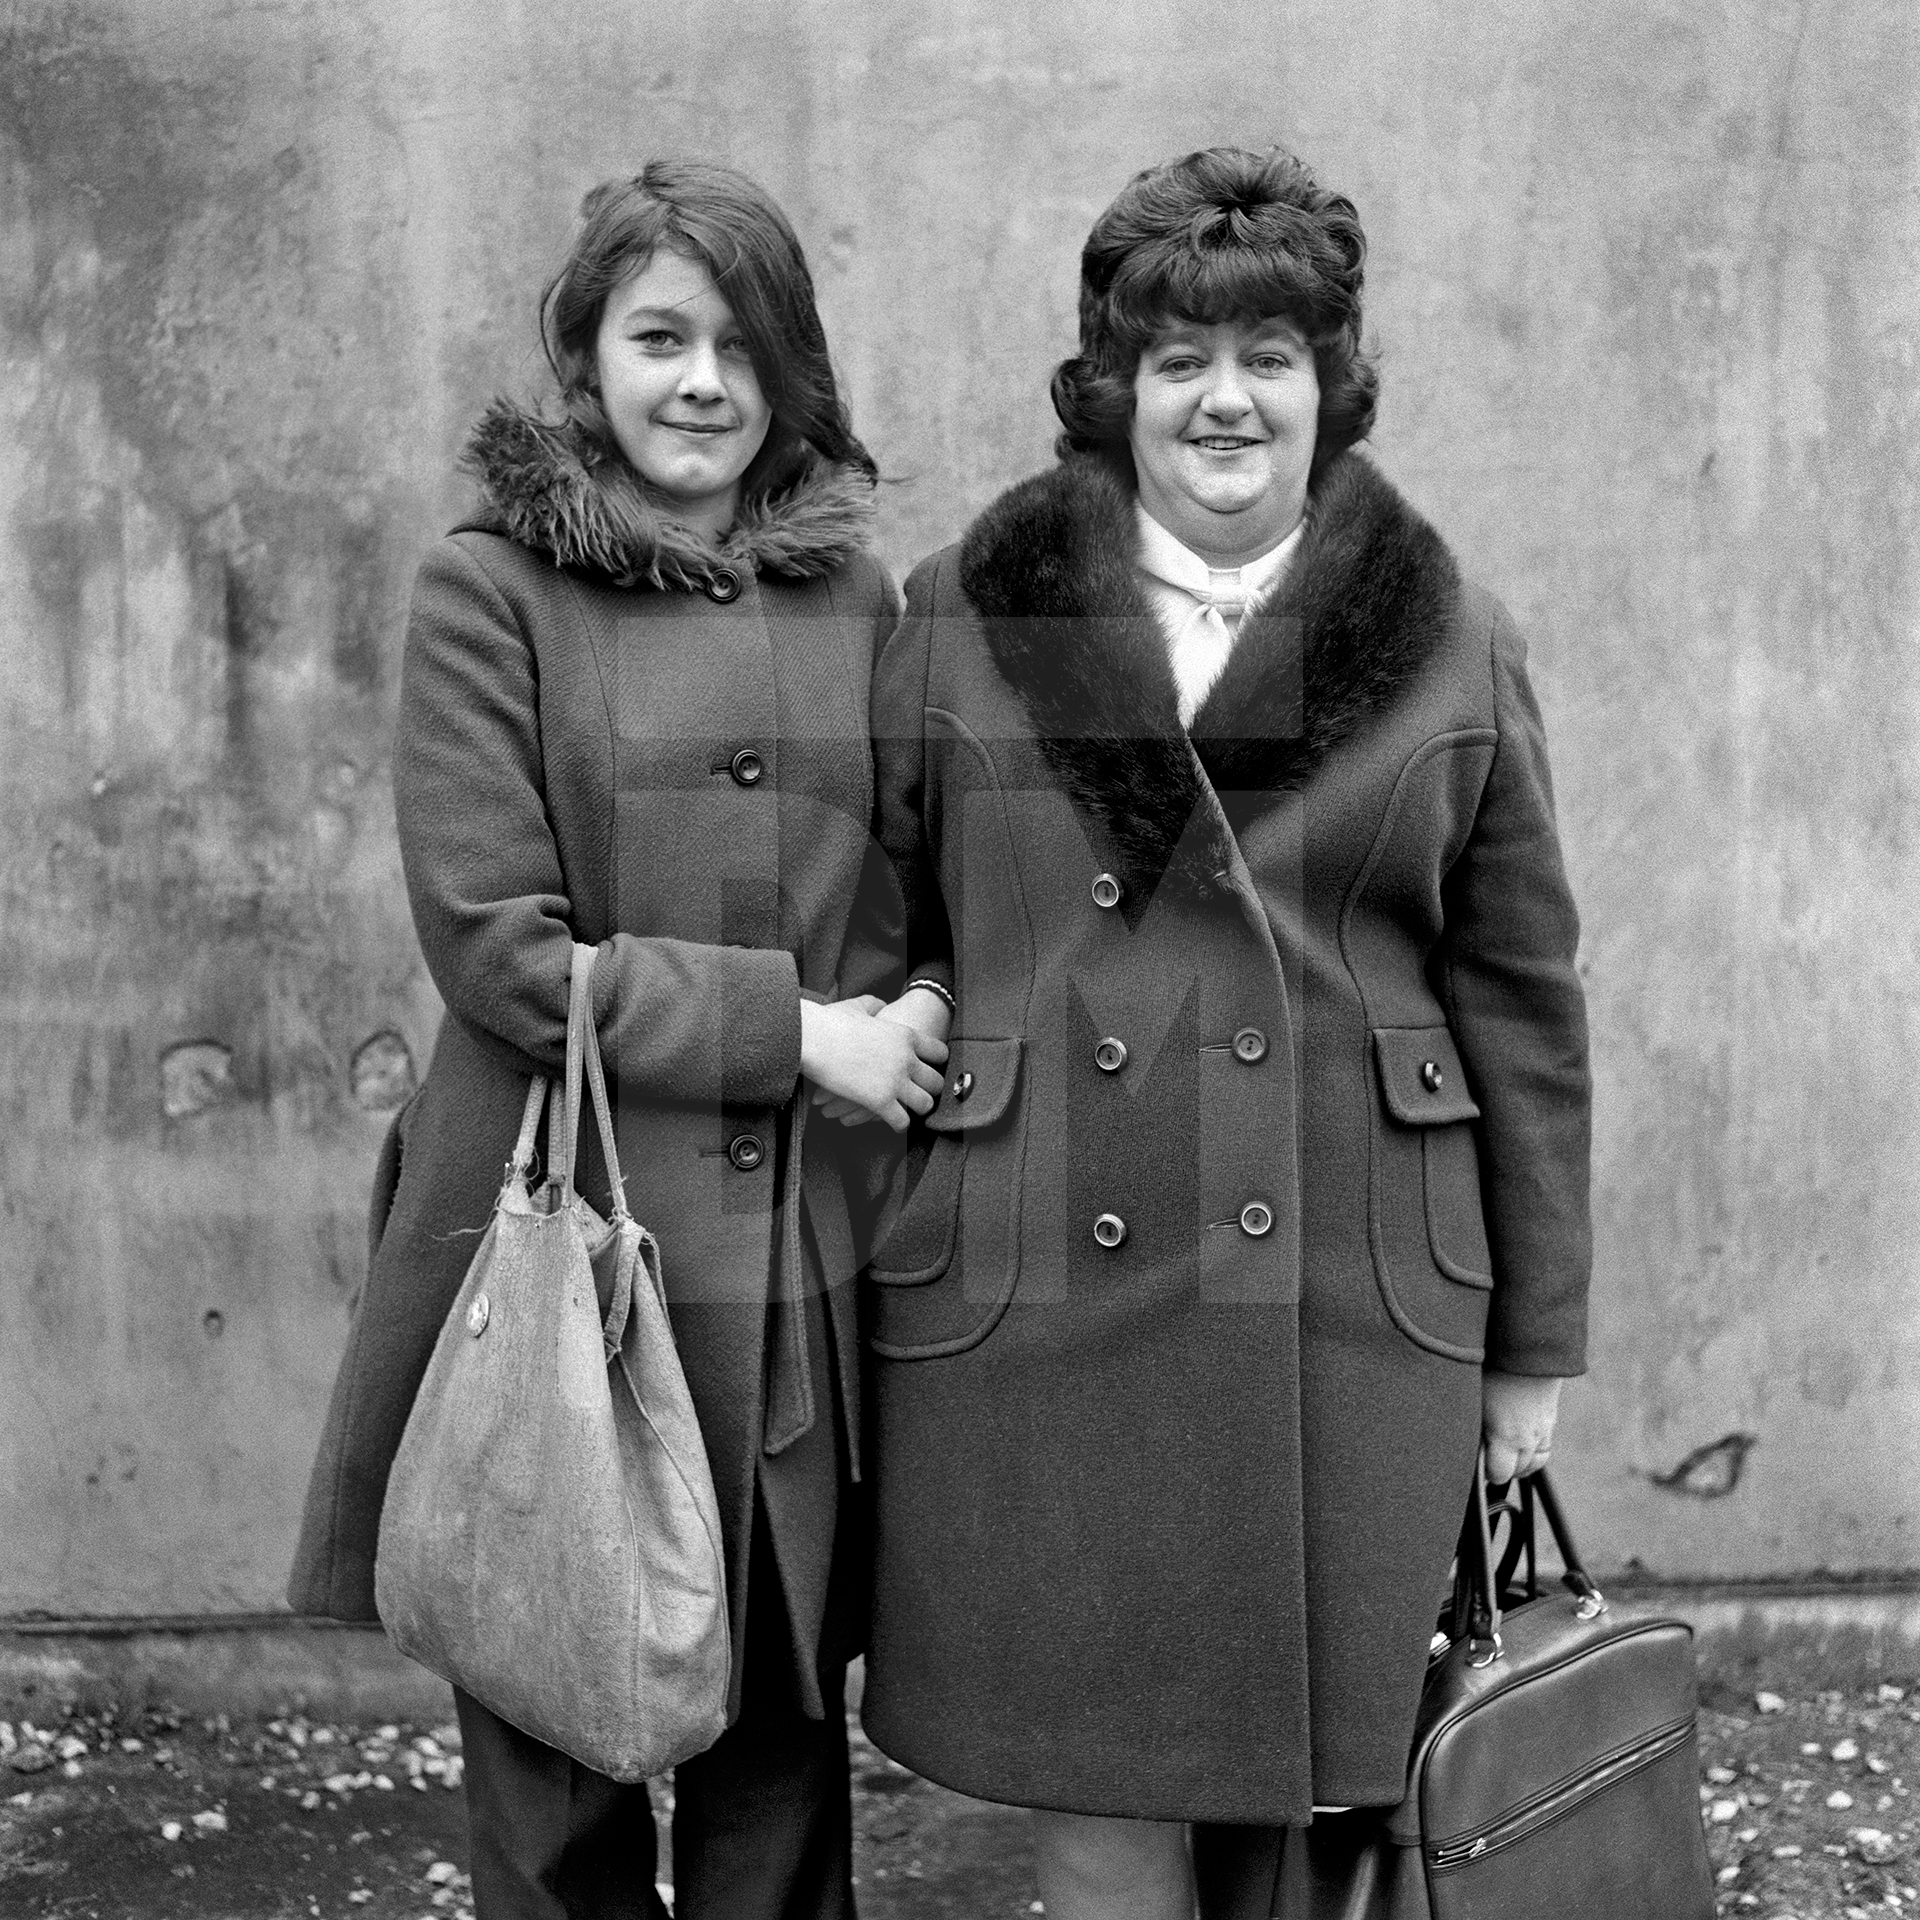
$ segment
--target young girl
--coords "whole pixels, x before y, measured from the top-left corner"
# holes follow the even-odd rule
[[[593,1012],[614,1090],[631,1209],[660,1239],[675,1333],[721,1500],[734,1658],[729,1732],[675,1775],[674,1874],[678,1920],[796,1920],[853,1914],[842,1674],[859,1635],[865,1545],[848,1494],[860,1471],[853,1239],[830,1127],[805,1130],[796,1079],[902,1127],[932,1106],[945,1047],[885,1019],[841,974],[842,948],[869,841],[869,670],[898,605],[887,574],[865,549],[874,469],[838,398],[806,264],[789,223],[761,188],[725,168],[658,161],[587,196],[584,226],[542,303],[544,340],[559,387],[559,425],[496,402],[466,449],[482,510],[427,556],[413,600],[394,764],[399,831],[417,934],[447,1011],[427,1080],[396,1128],[399,1168],[328,1419],[290,1594],[299,1611],[373,1618],[373,1559],[385,1479],[427,1357],[490,1210],[531,1073],[557,1074],[563,1057],[571,942],[597,943]],[[460,1696],[477,1906],[484,1920],[661,1915],[648,1794],[597,1775]],[[585,1128],[582,1192],[602,1201],[605,1176]]]

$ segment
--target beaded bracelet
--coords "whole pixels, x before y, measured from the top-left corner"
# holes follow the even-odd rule
[[[919,987],[934,992],[946,1005],[950,1012],[957,1011],[956,1003],[953,995],[943,984],[930,978],[916,977],[908,981],[903,989],[903,993]]]

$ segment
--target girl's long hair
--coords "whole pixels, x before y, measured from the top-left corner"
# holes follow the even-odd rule
[[[804,470],[811,455],[876,477],[875,463],[854,433],[832,368],[809,269],[795,231],[771,196],[749,177],[727,167],[687,160],[653,160],[637,175],[603,182],[584,196],[581,231],[541,298],[541,333],[568,420],[607,457],[618,457],[618,446],[598,392],[596,341],[607,296],[663,247],[703,263],[736,318],[772,416],[766,440],[743,477],[743,493],[750,498],[780,491]]]

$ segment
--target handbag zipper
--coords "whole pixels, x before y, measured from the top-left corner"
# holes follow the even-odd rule
[[[1576,1806],[1675,1751],[1692,1737],[1695,1724],[1692,1716],[1608,1758],[1586,1772],[1551,1789],[1478,1832],[1432,1845],[1428,1850],[1429,1863],[1436,1871],[1461,1866],[1515,1843],[1571,1812]]]

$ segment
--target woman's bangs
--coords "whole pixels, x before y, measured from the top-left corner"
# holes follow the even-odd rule
[[[1123,271],[1111,294],[1119,329],[1141,348],[1172,319],[1199,325],[1254,321],[1282,315],[1294,320],[1312,338],[1330,329],[1318,298],[1322,290],[1312,269],[1289,254],[1244,247],[1225,247],[1196,251],[1185,247],[1166,260],[1138,259],[1139,274]]]

